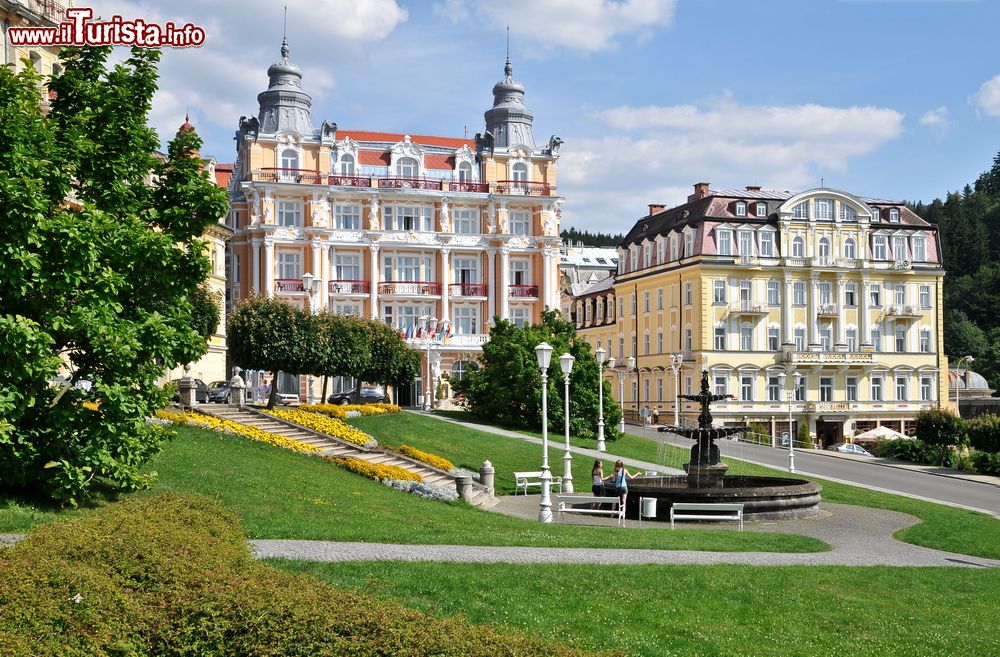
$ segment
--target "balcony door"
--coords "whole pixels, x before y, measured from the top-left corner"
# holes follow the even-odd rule
[[[467,257],[455,258],[455,282],[465,285],[468,284],[476,284],[480,282],[479,269],[479,262],[477,258]]]

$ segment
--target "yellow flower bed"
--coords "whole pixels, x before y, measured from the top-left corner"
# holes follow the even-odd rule
[[[346,418],[346,411],[343,410],[345,406],[329,404],[301,404],[297,410],[325,415],[337,419],[342,420]]]
[[[372,479],[382,481],[389,479],[411,481],[422,483],[423,479],[419,474],[410,472],[397,466],[370,463],[359,459],[351,458],[333,458],[333,462],[337,465],[350,471]]]
[[[364,416],[380,415],[401,412],[401,407],[392,404],[376,403],[372,404],[348,404],[344,405],[326,404],[306,404],[298,406],[298,410],[317,413],[338,419],[346,419],[348,411],[355,411]]]
[[[161,419],[166,420],[175,424],[198,427],[220,432],[228,433],[302,453],[311,454],[321,452],[321,448],[275,434],[269,433],[255,427],[246,426],[230,420],[213,417],[190,412],[183,412],[179,413],[160,409],[156,415]]]
[[[290,409],[275,409],[261,411],[279,419],[294,423],[299,425],[363,447],[377,447],[377,441],[369,435],[340,421],[315,413]]]
[[[401,454],[419,461],[438,469],[449,472],[455,468],[454,464],[442,457],[422,451],[404,444],[396,450]]]
[[[402,408],[397,405],[386,403],[371,403],[373,404],[359,405],[358,408],[365,407],[371,408],[378,409],[384,413],[395,413],[402,412]]]

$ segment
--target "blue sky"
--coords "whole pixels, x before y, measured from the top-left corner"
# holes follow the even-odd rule
[[[1000,3],[989,0],[519,0],[289,0],[288,34],[293,60],[305,70],[304,86],[314,97],[314,122],[333,121],[343,128],[457,136],[481,131],[493,84],[502,77],[505,25],[510,25],[514,76],[525,85],[527,106],[534,111],[537,142],[555,133],[564,139],[560,173],[564,226],[625,232],[650,203],[680,204],[696,181],[709,181],[717,190],[756,184],[772,189],[797,190],[825,184],[865,196],[927,201],[974,180],[1000,149],[1000,51],[994,30],[1000,23]],[[158,20],[190,20],[208,29],[205,48],[164,52],[161,89],[151,118],[163,137],[172,134],[188,110],[206,144],[202,152],[226,163],[234,157],[233,135],[239,116],[257,114],[256,94],[267,86],[266,69],[279,56],[282,2],[175,0],[169,3],[115,0],[92,2],[97,12]]]

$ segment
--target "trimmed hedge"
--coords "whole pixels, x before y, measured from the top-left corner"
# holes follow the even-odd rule
[[[968,435],[971,446],[980,451],[996,453],[1000,452],[1000,416],[989,414],[985,414],[965,421],[965,429]]]
[[[311,577],[291,574],[253,560],[236,516],[214,501],[175,495],[129,499],[61,525],[40,527],[15,547],[0,549],[0,642],[4,657],[136,657],[245,656],[265,657],[478,655],[482,657],[516,655],[581,655],[588,654],[554,642],[469,623],[465,618],[436,618],[388,601],[339,590]]]

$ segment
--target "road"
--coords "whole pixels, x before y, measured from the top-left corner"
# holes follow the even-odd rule
[[[1000,518],[1000,486],[877,464],[866,458],[813,450],[795,450],[795,473],[819,477],[913,497],[986,512]],[[787,448],[774,448],[726,440],[716,441],[724,458],[740,460],[787,470],[789,461]],[[690,440],[648,429],[644,435],[641,427],[627,426],[626,431],[633,435],[662,440],[686,448],[694,443]]]

